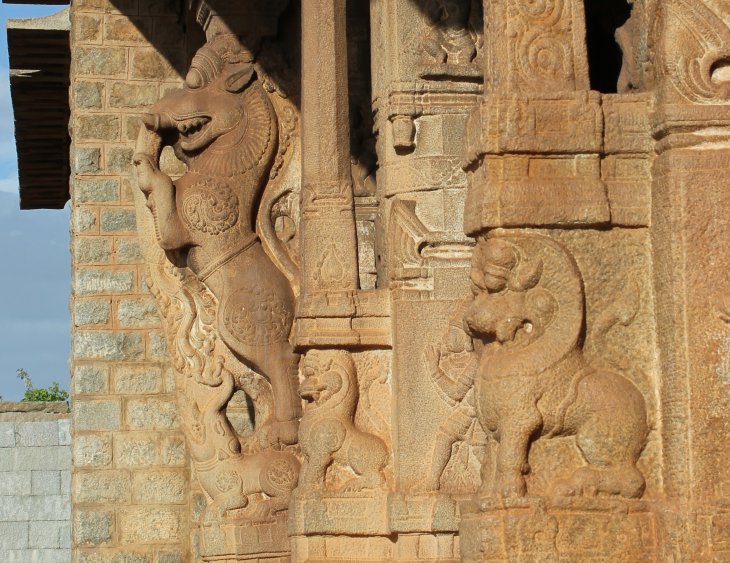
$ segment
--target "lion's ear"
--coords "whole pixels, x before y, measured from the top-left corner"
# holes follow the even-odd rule
[[[254,66],[247,62],[229,65],[232,67],[225,80],[225,87],[228,92],[235,93],[239,93],[251,82],[254,72]]]

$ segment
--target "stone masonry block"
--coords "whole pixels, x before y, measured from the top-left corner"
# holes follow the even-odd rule
[[[61,528],[65,523],[58,521],[29,521],[28,546],[31,548],[60,548],[60,536]]]
[[[74,419],[73,423],[76,431],[89,430],[118,430],[121,426],[121,406],[119,400],[83,400],[77,399],[72,410]]]
[[[172,400],[166,400],[154,398],[146,398],[129,400],[127,404],[126,420],[130,427],[136,429],[163,429],[176,428],[178,425],[177,410],[176,403]]]
[[[74,8],[77,13],[87,11],[96,13],[100,12],[107,13],[111,13],[138,14],[138,0],[74,0]]]
[[[161,392],[163,387],[162,370],[160,367],[140,365],[141,366],[124,365],[115,369],[114,374],[114,392],[117,394],[157,394]]]
[[[79,550],[78,555],[77,563],[152,563],[153,559],[151,554],[137,548],[133,548],[129,550],[118,549],[110,550],[102,550],[98,549],[90,550]]]
[[[104,82],[80,81],[75,81],[73,88],[74,103],[77,109],[99,109],[103,107],[104,86]]]
[[[152,297],[141,297],[136,299],[123,299],[118,303],[117,316],[120,326],[132,328],[146,328],[159,326],[160,322],[158,314],[157,302]]]
[[[71,527],[70,522],[62,522],[59,528],[59,547],[62,549],[71,549]]]
[[[68,563],[71,559],[71,551],[68,549],[31,549],[9,550],[4,554],[7,558],[8,563],[21,563],[32,562],[55,563]]]
[[[137,108],[152,105],[158,100],[158,87],[156,82],[116,82],[111,86],[109,98],[109,105],[113,108]]]
[[[0,422],[0,448],[10,448],[15,447],[15,426],[13,422]]]
[[[105,31],[104,36],[105,42],[117,42],[129,44],[140,43],[145,42],[145,35],[150,36],[151,32],[152,23],[149,19],[135,18],[131,18],[124,16],[108,16],[106,19]]]
[[[157,433],[146,433],[134,432],[132,433],[118,434],[114,435],[114,456],[115,464],[119,467],[146,467],[158,464],[158,444],[159,438]]]
[[[35,446],[53,446],[58,445],[58,422],[54,421],[20,422],[16,422],[16,438],[18,446],[34,447]]]
[[[97,365],[78,365],[74,368],[73,381],[74,389],[76,394],[106,394],[108,391],[108,367]]]
[[[71,492],[71,471],[60,471],[60,490],[62,495],[70,496]]]
[[[79,503],[112,504],[127,503],[131,496],[131,481],[129,473],[125,470],[96,470],[92,471],[77,471],[74,476],[73,489],[75,501]]]
[[[164,361],[168,359],[168,355],[167,342],[165,337],[161,332],[156,331],[150,332],[148,336],[149,342],[147,358],[150,360]]]
[[[76,545],[100,545],[112,542],[113,524],[113,517],[110,512],[104,511],[87,510],[82,508],[77,508],[74,512],[73,536]]]
[[[120,526],[120,540],[124,543],[142,544],[167,542],[173,543],[179,540],[182,529],[181,521],[182,511],[163,507],[131,507],[121,509],[119,514]]]
[[[45,496],[14,496],[0,497],[0,522],[19,522],[33,520],[41,521],[66,520],[70,518],[70,498],[66,495],[47,495]]]
[[[74,259],[76,264],[106,264],[111,262],[112,252],[112,241],[107,237],[93,237],[76,237],[74,240]]]
[[[61,494],[60,484],[61,480],[60,475],[60,471],[31,471],[32,491],[32,495],[57,495]],[[49,547],[47,546],[35,546],[38,547]]]
[[[11,550],[24,549],[28,547],[28,522],[0,522],[0,554],[6,550]]]
[[[184,468],[179,470],[156,470],[135,472],[132,486],[133,500],[134,504],[184,504],[187,499],[187,472]]]
[[[98,173],[100,169],[101,150],[98,148],[76,147],[74,150],[74,172],[81,174],[91,174]]]
[[[112,294],[115,293],[129,293],[134,289],[135,281],[135,275],[134,271],[116,270],[86,269],[76,271],[74,290],[76,295]]]
[[[185,555],[182,551],[176,550],[175,551],[166,549],[158,551],[157,556],[157,563],[184,563],[186,559]]]
[[[177,78],[178,74],[171,64],[157,51],[151,48],[140,48],[133,51],[130,69],[131,78],[151,80],[163,80],[167,78]]]
[[[73,182],[73,198],[76,203],[82,203],[97,202],[101,203],[118,201],[120,194],[120,187],[118,179],[78,179]]]
[[[71,418],[64,419],[58,420],[59,445],[71,445]]]
[[[130,172],[133,153],[133,149],[128,147],[121,147],[116,146],[112,147],[108,147],[106,151],[106,169],[107,173],[115,173],[126,174]]]
[[[76,467],[94,466],[101,467],[110,465],[112,460],[112,439],[110,434],[76,434],[73,441],[74,461]]]
[[[142,262],[143,256],[138,241],[134,238],[117,238],[115,245],[115,256],[116,262],[121,264],[138,263]]]
[[[132,232],[136,230],[136,215],[134,209],[119,208],[121,209],[106,209],[102,210],[100,224],[102,232],[114,232],[121,231]]]
[[[3,450],[3,455],[0,455],[0,472],[6,471],[45,470],[68,470],[71,466],[71,454],[69,446],[46,446],[44,447],[20,447],[7,450]]]
[[[77,359],[91,359],[120,361],[127,360],[141,360],[144,354],[144,345],[142,335],[138,333],[126,333],[106,331],[84,331],[78,330],[73,338],[73,356]]]
[[[74,51],[75,71],[77,75],[110,76],[119,76],[126,73],[127,63],[127,50],[123,47],[102,47],[96,46],[88,47],[78,46]]]
[[[78,42],[95,43],[101,39],[102,17],[100,16],[88,14],[80,14],[73,18],[73,24],[72,28],[74,41]]]
[[[31,471],[4,471],[0,473],[0,496],[8,496],[17,495],[19,496],[31,494]]]
[[[74,131],[75,138],[79,140],[88,140],[115,141],[119,139],[121,130],[121,125],[120,118],[115,115],[85,114],[76,116]]]
[[[97,220],[96,211],[91,209],[84,209],[74,208],[72,212],[72,221],[74,232],[77,234],[96,231],[97,229]]]
[[[111,314],[111,299],[88,299],[84,300],[78,299],[74,303],[73,310],[74,326],[103,325],[109,323]]]

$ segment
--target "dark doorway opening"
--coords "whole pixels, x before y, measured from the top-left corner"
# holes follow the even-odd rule
[[[604,93],[616,93],[619,76],[621,71],[623,56],[621,49],[615,39],[616,30],[624,24],[630,17],[632,8],[627,0],[585,0],[586,31],[590,82],[592,89]]]

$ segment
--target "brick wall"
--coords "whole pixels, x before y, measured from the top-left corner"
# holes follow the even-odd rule
[[[71,558],[70,505],[71,444],[70,431],[70,415],[66,403],[0,403],[0,561],[7,563],[67,563]]]
[[[182,30],[177,11],[182,3],[176,1],[98,0],[76,0],[72,6],[71,128],[72,132],[72,244],[73,266],[72,312],[73,324],[72,366],[73,414],[73,542],[76,561],[88,563],[122,562],[167,563],[183,561],[189,548],[189,471],[184,441],[178,423],[171,370],[155,304],[145,285],[145,271],[135,233],[135,215],[128,172],[142,110],[180,82]],[[155,47],[147,40],[154,37]]]

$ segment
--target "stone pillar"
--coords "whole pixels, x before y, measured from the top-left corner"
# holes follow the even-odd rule
[[[525,3],[517,0],[501,1],[485,0],[485,96],[480,109],[471,118],[467,160],[476,170],[466,207],[465,230],[469,235],[482,229],[504,226],[605,224],[611,219],[600,171],[603,124],[599,93],[590,91],[588,75],[583,2],[579,0]]]
[[[322,344],[355,344],[358,340],[349,320],[355,315],[353,292],[358,289],[357,247],[350,159],[346,25],[345,3],[340,0],[315,0],[302,3],[302,135],[301,252],[301,294],[298,306],[297,343],[301,345]]]
[[[652,123],[658,156],[654,164],[652,224],[658,321],[658,339],[661,367],[662,435],[664,450],[662,475],[666,493],[677,507],[674,518],[665,520],[666,551],[677,559],[704,560],[722,557],[719,552],[725,549],[730,517],[722,501],[730,492],[730,471],[725,460],[728,446],[726,437],[730,428],[730,396],[726,388],[730,373],[730,285],[727,274],[730,254],[730,178],[727,171],[730,160],[730,78],[727,51],[730,40],[730,8],[723,2],[670,0],[659,3],[656,16],[659,22],[655,38],[657,86],[657,104]]]

